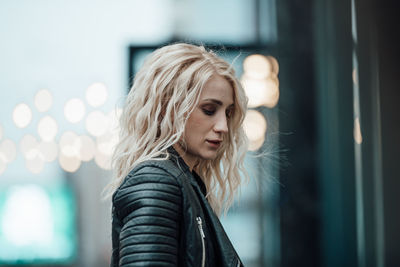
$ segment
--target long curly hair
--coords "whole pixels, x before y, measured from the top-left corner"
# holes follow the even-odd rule
[[[243,130],[242,125],[247,107],[247,98],[239,82],[231,65],[224,61],[213,52],[207,50],[202,46],[183,43],[178,43],[159,48],[149,55],[135,77],[133,85],[127,97],[120,119],[120,125],[119,142],[116,147],[112,159],[112,164],[114,172],[113,178],[105,190],[108,197],[116,190],[130,171],[140,163],[149,160],[164,160],[169,157],[167,148],[182,141],[186,122],[198,103],[202,89],[207,81],[214,75],[219,75],[225,78],[233,88],[234,96],[234,111],[228,122],[228,131],[216,158],[212,160],[206,160],[200,159],[194,170],[202,177],[207,189],[207,198],[215,213],[220,215],[222,211],[227,211],[232,204],[242,180],[241,172],[246,180],[247,174],[243,166],[244,159],[247,148],[247,139]]]

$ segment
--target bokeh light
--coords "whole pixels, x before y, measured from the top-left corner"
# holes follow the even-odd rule
[[[278,86],[275,81],[271,79],[267,79],[266,81],[265,79],[265,92],[266,96],[263,105],[269,108],[271,108],[275,107],[279,100],[279,95],[280,95]]]
[[[106,85],[102,83],[98,82],[94,83],[87,88],[86,95],[86,99],[89,104],[90,105],[94,107],[98,107],[102,105],[106,102],[108,96],[107,89]]]
[[[20,149],[22,153],[26,159],[31,159],[35,158],[39,151],[38,147],[39,147],[38,141],[37,141],[35,137],[29,134],[25,135],[24,136],[20,142]]]
[[[60,150],[60,156],[62,155],[61,154],[68,158],[69,157],[78,157],[79,155],[81,145],[80,142],[78,135],[71,131],[66,131],[61,137],[59,142]]]
[[[118,108],[113,110],[107,115],[107,119],[108,125],[105,132],[101,135],[96,138],[97,159],[99,166],[105,169],[110,169],[109,163],[105,162],[105,158],[111,158],[114,150],[119,140],[119,119],[122,113],[122,109]]]
[[[78,170],[81,164],[81,160],[76,156],[67,156],[62,153],[60,153],[59,156],[59,163],[62,168],[63,169],[68,172],[74,172]]]
[[[276,59],[271,56],[266,56],[255,54],[247,57],[243,63],[244,72],[241,78],[241,82],[246,94],[249,98],[248,107],[251,108],[258,107],[263,105],[269,108],[275,107],[279,100],[279,80],[277,75],[279,71],[279,65]]]
[[[79,137],[80,142],[80,146],[79,155],[80,160],[85,161],[90,161],[94,156],[96,148],[95,143],[89,136],[83,135]]]
[[[8,156],[5,154],[8,152],[3,151],[3,148],[2,148],[4,141],[3,141],[0,147],[0,175],[5,171],[7,167],[7,163],[9,162]]]
[[[45,162],[50,162],[54,161],[57,157],[58,153],[58,145],[53,141],[46,141],[38,142],[34,136],[27,134],[22,139],[20,143],[20,149],[26,161],[25,163],[28,170],[33,173],[36,174],[40,173],[43,170]]]
[[[57,123],[54,118],[53,118],[50,116],[45,116],[39,121],[37,130],[39,135],[43,141],[49,142],[53,140],[55,137],[57,133],[58,129]]]
[[[271,74],[268,79],[268,80],[272,80],[276,85],[279,89],[279,80],[277,74],[273,73],[271,73]]]
[[[41,245],[49,243],[52,239],[54,230],[50,201],[45,191],[40,187],[36,185],[26,185],[22,186],[17,186],[10,190],[8,199],[4,207],[3,222],[1,226],[4,237],[12,243],[18,246],[22,246],[32,244]]]
[[[27,126],[28,126],[32,119],[32,113],[31,109],[28,105],[24,103],[20,103],[14,108],[12,118],[13,116],[13,120],[16,126],[20,128],[24,128]]]
[[[252,79],[244,75],[241,80],[245,92],[249,99],[248,104],[248,108],[258,107],[263,105],[272,108],[278,103],[279,97],[279,89],[275,81],[271,79]]]
[[[264,117],[260,112],[253,110],[248,110],[243,124],[244,129],[250,143],[249,146],[249,150],[256,150],[261,147],[265,139],[265,135],[267,128],[267,123]]]
[[[103,155],[110,156],[113,154],[114,149],[117,144],[119,139],[117,135],[110,132],[107,133],[101,136],[96,139],[97,147],[97,148]]]
[[[272,68],[271,67],[271,72],[275,74],[276,76],[279,72],[279,64],[276,58],[272,56],[266,56],[266,57],[270,63]]]
[[[64,107],[64,114],[67,120],[72,123],[76,123],[82,120],[85,114],[85,106],[82,100],[78,98],[75,98],[68,100]]]
[[[120,127],[119,121],[122,114],[122,110],[121,108],[118,108],[114,109],[107,114],[107,118],[109,125],[107,130],[113,133],[114,133],[118,134]]]
[[[97,165],[101,168],[105,170],[111,170],[111,157],[108,156],[103,154],[102,152],[97,149],[95,155],[95,161]]]
[[[258,79],[262,79],[266,78],[270,75],[272,67],[270,62],[265,56],[257,54],[253,54],[245,58],[244,63],[243,61],[243,66],[245,74],[251,78]]]
[[[257,107],[262,105],[266,102],[268,101],[267,88],[266,82],[265,80],[257,79],[252,79],[246,76],[243,76],[241,80],[242,85],[249,100],[248,103],[248,107],[250,108]]]
[[[357,144],[361,144],[362,142],[362,135],[361,130],[359,117],[356,117],[354,121],[354,126],[353,131],[354,139]]]
[[[263,144],[265,140],[265,137],[262,137],[261,139],[253,141],[250,141],[248,145],[248,150],[251,151],[255,151],[259,149]]]
[[[26,167],[26,168],[34,174],[38,174],[39,173],[43,170],[45,161],[44,161],[43,157],[38,149],[30,151],[32,152],[26,159],[26,163],[25,161]]]
[[[49,90],[43,89],[39,91],[38,91],[35,96],[34,101],[36,107],[39,112],[43,112],[48,111],[51,107],[53,103],[53,97]]]
[[[54,161],[57,157],[58,153],[58,145],[53,141],[49,142],[41,142],[39,145],[39,150],[43,158],[46,162],[50,162]]]
[[[3,155],[6,162],[6,163],[10,163],[15,159],[17,152],[15,143],[12,140],[8,139],[7,139],[0,143],[0,153]]]
[[[7,163],[5,159],[4,155],[2,155],[1,151],[0,154],[0,176],[5,171],[7,167]]]
[[[93,111],[87,116],[86,121],[86,128],[89,133],[93,136],[97,137],[103,135],[106,131],[109,125],[109,124],[107,116],[105,116],[103,112],[99,111]]]

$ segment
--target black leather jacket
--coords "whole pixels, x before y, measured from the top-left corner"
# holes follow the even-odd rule
[[[225,232],[218,218],[213,211],[205,197],[205,186],[201,180],[196,174],[191,172],[183,160],[173,148],[168,148],[170,155],[169,160],[152,160],[140,164],[130,172],[113,195],[112,224],[112,253],[111,266],[242,266],[241,262]]]

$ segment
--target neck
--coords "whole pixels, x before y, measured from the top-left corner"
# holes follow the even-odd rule
[[[192,156],[188,155],[184,149],[178,144],[174,144],[173,147],[178,153],[179,155],[184,161],[188,166],[191,172],[192,172],[194,167],[196,164],[198,160],[197,157]]]

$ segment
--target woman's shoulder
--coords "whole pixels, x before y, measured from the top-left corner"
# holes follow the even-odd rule
[[[165,168],[166,164],[156,160],[142,163],[138,165],[127,175],[122,183],[115,192],[112,199],[113,204],[116,213],[119,218],[124,218],[131,212],[142,207],[160,207],[164,205],[180,205],[182,192],[176,177],[175,177]]]
[[[141,163],[136,166],[131,170],[127,176],[137,176],[153,174],[157,174],[166,175],[170,176],[175,177],[179,176],[182,172],[171,160],[167,159],[155,159],[151,160],[148,160]]]
[[[132,169],[127,175],[117,190],[118,191],[123,191],[128,188],[137,187],[141,184],[150,184],[154,183],[159,185],[157,186],[179,186],[180,184],[177,178],[181,175],[181,171],[174,164],[174,163],[168,160],[149,160],[139,164]]]

